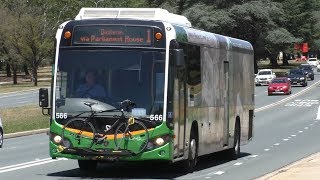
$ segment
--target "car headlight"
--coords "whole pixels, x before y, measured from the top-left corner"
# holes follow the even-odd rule
[[[304,80],[306,78],[302,77],[301,76],[300,80]]]

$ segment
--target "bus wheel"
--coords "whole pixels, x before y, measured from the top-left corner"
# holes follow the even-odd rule
[[[196,135],[192,132],[190,137],[189,150],[188,159],[183,161],[183,169],[184,171],[189,173],[194,171],[194,169],[197,163],[198,153],[198,145]]]
[[[78,160],[78,163],[80,170],[89,171],[94,171],[96,169],[97,165],[97,161],[93,160]]]
[[[226,155],[227,159],[234,160],[235,160],[239,157],[240,153],[240,142],[241,132],[240,125],[239,121],[236,122],[234,138],[234,143],[233,148],[229,149],[226,151]]]

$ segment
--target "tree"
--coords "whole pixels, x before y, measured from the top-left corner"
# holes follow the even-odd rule
[[[320,4],[320,2],[316,0],[306,0],[302,1],[298,0],[274,0],[281,3],[282,3],[286,21],[283,23],[282,27],[286,29],[295,37],[301,39],[301,42],[306,42],[309,44],[310,50],[316,52],[320,47],[318,43],[317,43],[320,38],[320,32],[319,34],[320,27],[320,23],[316,23],[320,21],[320,15],[318,11]],[[291,43],[291,48],[293,45]]]
[[[37,71],[42,62],[48,58],[52,54],[52,50],[53,45],[52,36],[46,15],[46,11],[50,5],[44,5],[40,7],[36,6],[32,6],[33,1],[11,1],[9,2],[5,2],[5,6],[7,14],[5,15],[8,17],[5,25],[1,27],[2,31],[4,35],[4,45],[3,51],[7,54],[10,65],[15,77],[18,67],[25,62],[31,67],[32,80],[37,87],[38,82],[37,75]]]

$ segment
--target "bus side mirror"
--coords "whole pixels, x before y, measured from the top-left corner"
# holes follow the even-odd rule
[[[48,95],[48,89],[46,88],[40,88],[39,91],[39,106],[43,108],[47,107],[49,106]]]
[[[185,66],[185,62],[183,49],[173,49],[171,50],[170,51],[171,59],[172,59],[177,67],[183,67]]]

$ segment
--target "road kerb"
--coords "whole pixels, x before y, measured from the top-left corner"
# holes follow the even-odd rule
[[[37,134],[44,133],[48,132],[50,130],[47,128],[45,129],[41,129],[29,131],[18,132],[16,133],[4,134],[4,139],[19,137],[24,136]]]
[[[315,157],[320,155],[320,152],[319,152],[312,154],[302,159],[296,161],[279,169],[275,171],[264,175],[255,179],[256,180],[266,180],[278,175],[278,174],[283,173],[284,173],[290,169],[294,167],[298,166],[309,161],[313,160]]]

